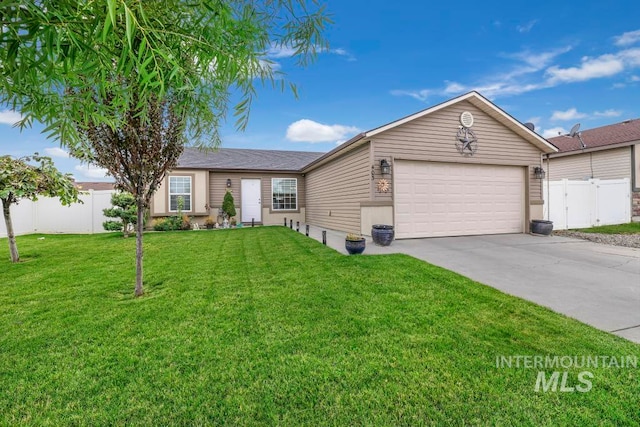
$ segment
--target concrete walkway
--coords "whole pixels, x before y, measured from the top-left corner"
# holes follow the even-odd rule
[[[640,249],[604,245],[577,239],[554,236],[548,237],[522,234],[396,240],[388,247],[378,247],[368,237],[365,255],[403,253],[456,272],[509,294],[529,300],[603,330],[640,343]],[[327,245],[346,255],[344,244],[345,233],[327,229]],[[310,226],[310,237],[322,241],[322,229]],[[300,229],[303,234],[305,229],[302,223]]]

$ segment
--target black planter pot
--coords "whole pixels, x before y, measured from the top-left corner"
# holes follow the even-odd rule
[[[372,237],[375,244],[382,246],[389,246],[394,238],[394,227],[390,225],[384,225],[378,224],[372,226]]]
[[[545,220],[532,220],[531,222],[530,229],[531,233],[543,235],[550,235],[553,230],[553,222]]]
[[[345,240],[345,247],[348,253],[352,255],[355,254],[361,254],[364,252],[366,245],[366,241],[363,237],[363,239],[357,240]]]

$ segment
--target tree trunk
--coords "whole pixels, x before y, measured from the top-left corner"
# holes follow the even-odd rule
[[[137,297],[143,295],[144,291],[143,286],[143,241],[144,219],[144,203],[140,196],[138,196],[137,204],[138,212],[137,210],[136,239],[136,277],[135,296]]]
[[[8,237],[11,261],[15,263],[19,262],[19,255],[16,242],[12,223],[10,215],[10,203],[7,199],[2,199],[3,213]]]

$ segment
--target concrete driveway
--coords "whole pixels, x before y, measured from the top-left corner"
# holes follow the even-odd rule
[[[378,247],[368,240],[365,254],[404,253],[456,272],[509,294],[529,300],[598,328],[640,343],[640,249],[603,245],[573,238],[535,236],[524,234],[479,236],[401,240],[394,241],[390,247]],[[344,253],[344,233],[328,232],[328,244]]]

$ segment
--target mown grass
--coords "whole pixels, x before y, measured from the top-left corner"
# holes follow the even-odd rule
[[[616,225],[608,225],[596,227],[579,229],[573,231],[578,231],[588,233],[616,234],[636,234],[640,233],[640,222],[631,222],[633,223],[628,223]]]
[[[0,424],[75,425],[419,425],[432,424],[465,425],[491,424],[506,425],[635,425],[640,418],[638,369],[593,368],[593,388],[588,393],[534,392],[538,369],[496,368],[497,356],[536,355],[640,355],[640,347],[535,305],[504,294],[456,274],[403,255],[346,257],[284,227],[146,234],[146,296],[133,299],[134,240],[110,234],[89,236],[25,236],[18,239],[24,263],[10,265],[5,240],[0,240]],[[572,386],[581,369],[569,369]]]

